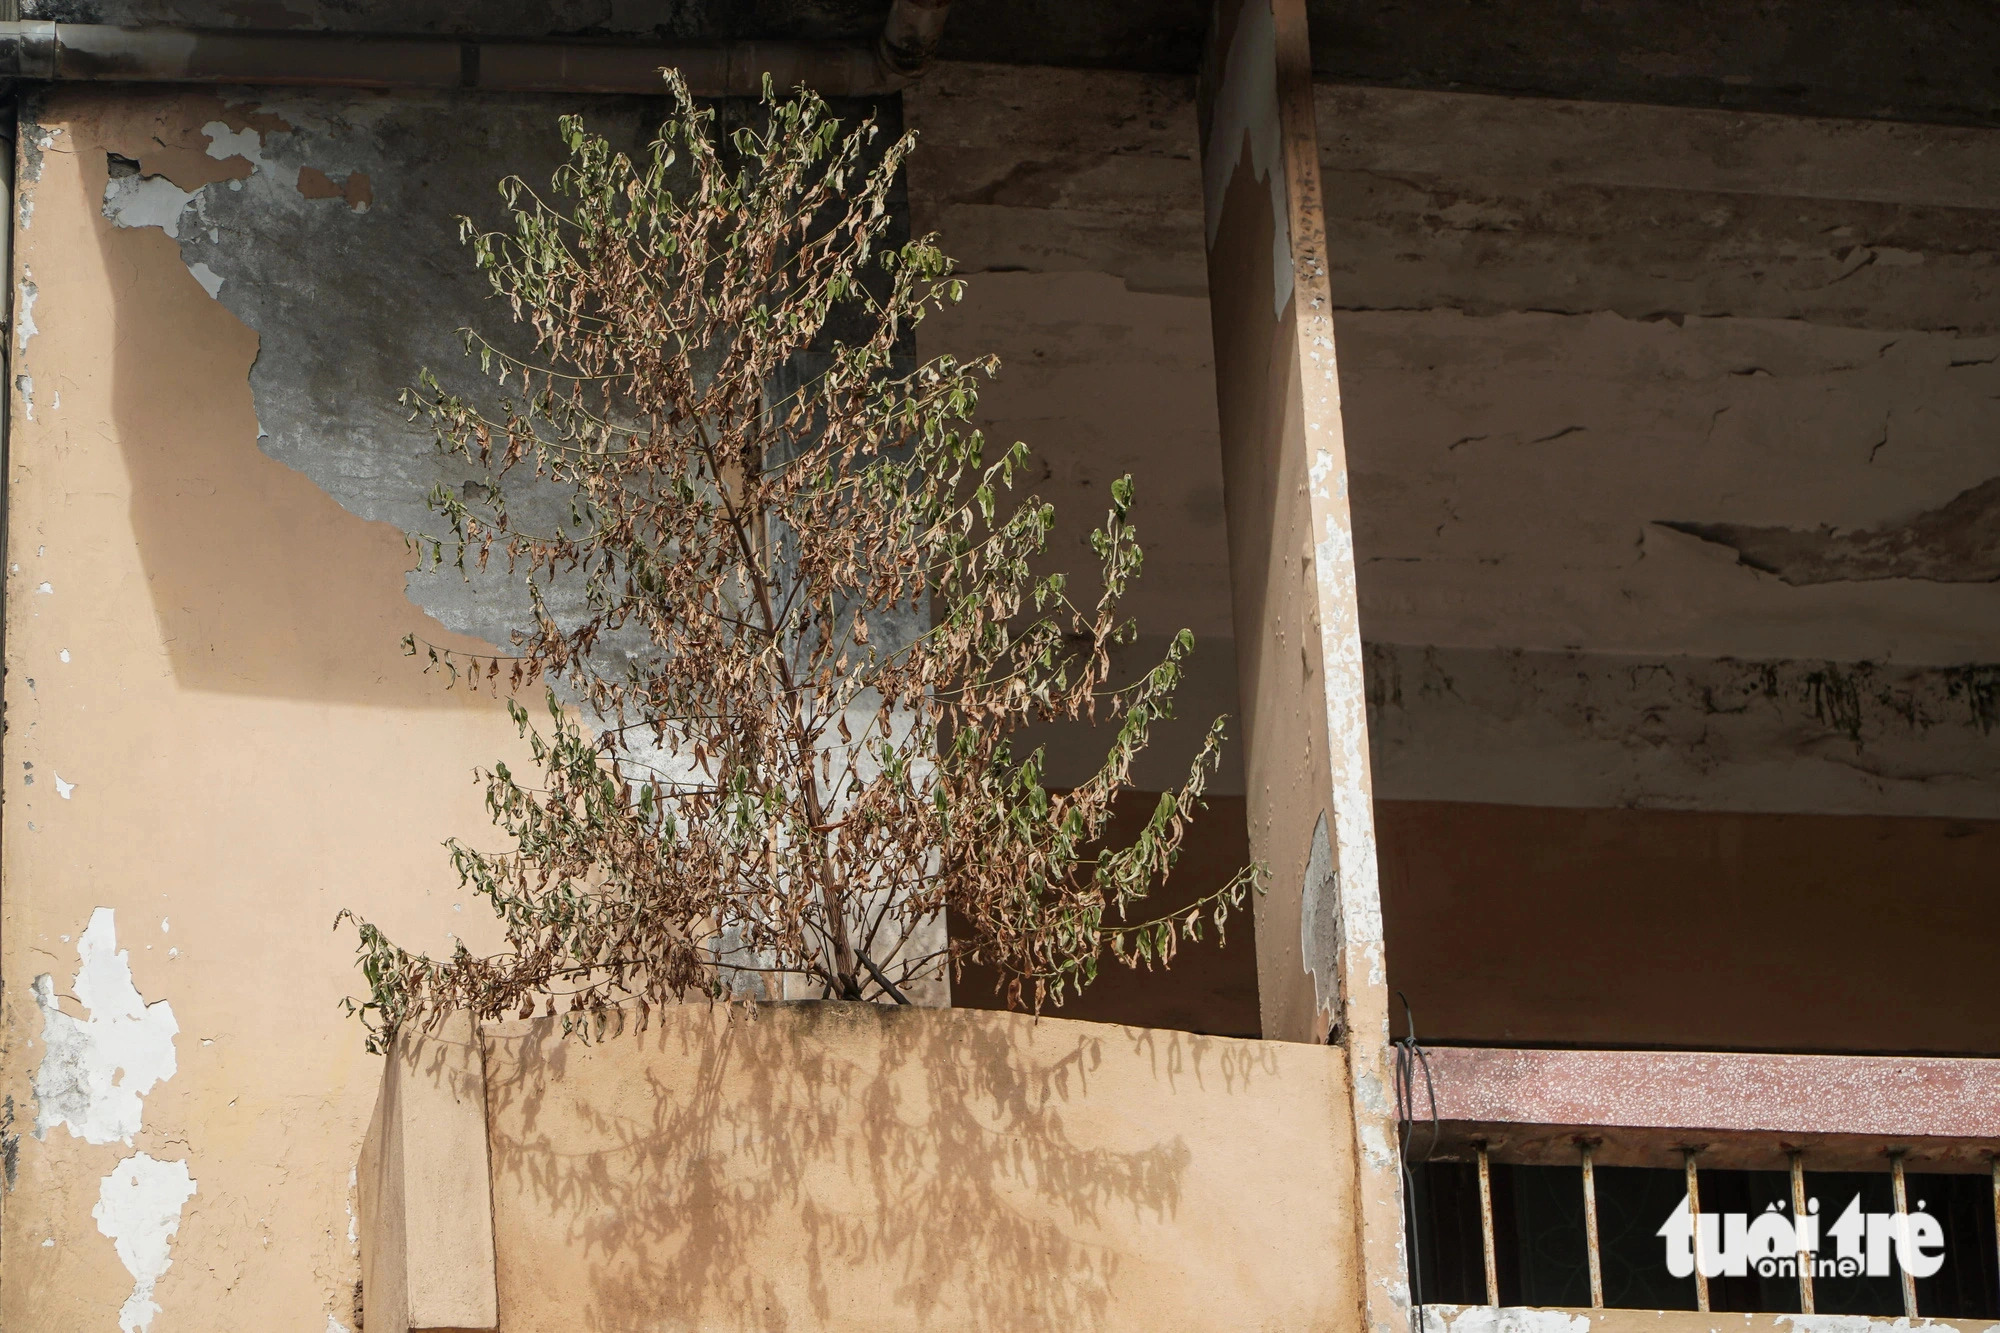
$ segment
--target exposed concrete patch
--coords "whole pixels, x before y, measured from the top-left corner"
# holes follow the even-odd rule
[[[44,1139],[58,1124],[89,1143],[130,1142],[143,1123],[142,1097],[177,1071],[174,1039],[179,1030],[169,1002],[162,1000],[146,1005],[133,984],[128,952],[118,949],[113,909],[98,907],[77,943],[80,965],[72,984],[73,997],[91,1012],[88,1019],[76,1018],[59,1008],[52,976],[37,975],[31,989],[43,1017],[44,1058],[32,1081],[38,1108],[35,1138]]]
[[[1947,582],[1992,582],[2000,580],[2000,477],[1963,491],[1945,504],[1897,523],[1852,532],[1826,527],[1811,531],[1787,527],[1661,520],[1658,525],[1736,550],[1741,563],[1797,586],[1826,583],[1902,578]]]
[[[119,1313],[120,1333],[143,1333],[162,1308],[153,1298],[158,1280],[172,1264],[170,1241],[179,1228],[184,1205],[198,1191],[185,1160],[160,1161],[143,1152],[124,1159],[100,1184],[100,1198],[91,1213],[101,1234],[113,1240],[119,1258],[135,1282]]]
[[[428,367],[454,392],[490,393],[457,334],[472,325],[504,344],[520,336],[458,238],[457,216],[469,212],[495,223],[495,184],[510,171],[541,184],[565,155],[554,125],[558,114],[579,109],[620,148],[640,152],[658,128],[664,103],[640,98],[568,98],[331,94],[265,99],[195,93],[157,104],[149,122],[123,125],[117,149],[148,170],[152,140],[167,143],[175,154],[158,185],[108,188],[107,214],[122,225],[156,225],[179,242],[183,261],[202,288],[259,337],[250,379],[263,452],[307,476],[351,513],[410,532],[437,526],[424,501],[439,482],[457,488],[474,479],[470,469],[439,458],[429,434],[411,422],[398,397]],[[530,612],[519,582],[497,567],[486,571],[420,570],[408,576],[410,599],[451,630],[501,645]],[[244,164],[243,172],[223,179],[190,174],[197,142],[209,161]],[[533,522],[533,497],[522,497],[523,513]]]

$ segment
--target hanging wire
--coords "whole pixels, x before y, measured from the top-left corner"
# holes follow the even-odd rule
[[[1411,1148],[1416,1124],[1412,1103],[1416,1077],[1420,1070],[1429,1105],[1430,1137],[1418,1165],[1428,1164],[1440,1138],[1440,1129],[1434,1086],[1426,1052],[1418,1040],[1412,1011],[1406,996],[1399,990],[1396,995],[1406,1011],[1405,1036],[1391,1043],[1395,1053],[1394,1075],[1397,1100],[1399,1158],[1404,1187],[1406,1238],[1411,1278],[1411,1298],[1415,1333],[1427,1333],[1424,1314],[1421,1247],[1417,1217],[1416,1177],[1413,1169]]]

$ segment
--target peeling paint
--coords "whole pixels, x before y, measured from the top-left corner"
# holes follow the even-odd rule
[[[145,1004],[132,981],[128,952],[118,949],[113,908],[97,907],[77,944],[80,965],[72,983],[73,997],[89,1011],[88,1019],[78,1019],[59,1008],[53,978],[47,973],[36,976],[31,990],[43,1016],[45,1054],[32,1082],[38,1108],[35,1138],[44,1139],[57,1124],[89,1143],[130,1142],[143,1123],[143,1097],[177,1070],[174,1040],[179,1028],[167,1000]]]
[[[1586,808],[1638,808],[1806,814],[1902,815],[2000,820],[2000,663],[1935,666],[1791,659],[1744,659],[1549,652],[1369,643],[1366,648],[1369,725],[1376,795],[1383,800],[1456,801]]]
[[[183,191],[164,176],[114,175],[106,184],[102,209],[103,215],[122,228],[160,227],[169,238],[180,239],[182,215],[199,195],[200,191]]]
[[[198,1191],[185,1160],[160,1161],[143,1152],[124,1159],[100,1184],[100,1198],[91,1212],[100,1232],[113,1241],[119,1258],[135,1282],[119,1312],[120,1333],[144,1333],[162,1307],[152,1298],[159,1279],[172,1265],[170,1242],[178,1229],[186,1202]]]
[[[1340,1014],[1339,946],[1341,933],[1340,899],[1326,817],[1323,811],[1314,827],[1305,871],[1301,910],[1301,956],[1305,970],[1313,976],[1317,1010],[1322,1014]]]
[[[1892,1319],[1858,1315],[1812,1314],[1779,1314],[1774,1317],[1778,1322],[1790,1324],[1796,1333],[1911,1333],[1915,1330],[1953,1327],[1948,1324],[1941,1325],[1923,1317],[1915,1320],[1905,1317]],[[2000,1333],[2000,1323],[1987,1326],[1986,1333]]]
[[[17,297],[15,309],[17,352],[26,352],[29,341],[40,332],[33,318],[33,307],[39,295],[39,290],[30,271],[24,268],[22,277],[17,285]]]
[[[1450,1333],[1589,1333],[1592,1321],[1588,1315],[1571,1313],[1558,1309],[1476,1306],[1465,1307],[1429,1306],[1428,1310],[1444,1319]]]
[[[1660,520],[1659,526],[1733,549],[1743,565],[1773,575],[1794,586],[1889,579],[1987,583],[2000,581],[2000,476],[1963,491],[1944,504],[1899,522],[1861,530],[1841,530],[1829,527],[1812,530],[1775,526]]]

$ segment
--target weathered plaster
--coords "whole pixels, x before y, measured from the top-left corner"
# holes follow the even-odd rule
[[[1203,256],[1205,217],[1192,79],[953,63],[939,65],[903,96],[905,121],[923,137],[908,169],[914,230],[940,233],[946,248],[967,272],[1094,272],[1117,278],[1131,290],[1206,299],[1207,280]],[[1206,328],[1195,339],[1206,356]]]
[[[131,1143],[143,1124],[143,1098],[177,1070],[174,1040],[179,1031],[170,1003],[163,999],[146,1005],[133,983],[128,950],[118,950],[113,910],[98,907],[76,943],[79,965],[70,992],[90,1016],[82,1020],[60,1009],[53,978],[45,973],[35,978],[32,990],[43,1019],[41,1038],[44,1051],[33,1085],[38,1107],[35,1137],[42,1140],[58,1125],[90,1144]]]
[[[1636,318],[1690,315],[1801,319],[1843,327],[1992,334],[2000,261],[1990,217],[1999,200],[2000,133],[1978,130],[1446,93],[1322,86],[1314,90],[1330,230],[1338,241],[1329,260],[1336,303],[1343,309],[1454,309],[1483,316],[1524,309],[1579,314],[1610,311]]]
[[[1932,667],[1790,659],[1769,660],[1596,654],[1370,644],[1367,657],[1373,767],[1378,798],[1594,808],[1689,809],[1828,815],[1859,814],[2000,819],[2000,666]]]
[[[1994,660],[1984,591],[1911,584],[1793,589],[1655,520],[1723,516],[1867,532],[1987,484],[1992,301],[1990,134],[1377,89],[1315,89],[1336,305],[1391,307],[1339,314],[1356,500],[1377,789],[1386,798],[1748,810],[1985,815],[1996,750],[1982,725],[1982,661]],[[941,323],[954,350],[999,347],[1010,367],[982,406],[993,433],[1042,443],[1077,421],[1080,459],[1131,441],[1142,506],[1220,444],[1181,399],[1209,340],[1137,293],[1201,293],[1201,204],[1191,88],[1178,78],[945,64],[905,99],[925,146],[910,169],[917,229],[937,229],[974,277],[966,302]],[[1141,580],[1142,624],[1191,614],[1204,649],[1220,643],[1190,591],[1219,586],[1227,555],[1189,516],[1147,515],[1144,531],[1172,531],[1173,578]],[[1090,511],[1090,494],[1058,467],[1042,485],[1062,513]],[[1203,712],[1234,697],[1233,669],[1198,690]],[[1925,255],[1922,266],[1865,262],[1877,243]],[[1055,391],[1068,410],[1051,421],[1035,398]],[[1094,394],[1057,389],[1064,373],[1088,377]],[[1089,296],[1092,318],[1070,314],[1071,292]],[[1171,402],[1177,424],[1170,433],[1152,408]]]
[[[1754,527],[1873,530],[1906,522],[1992,480],[1991,432],[2000,428],[2000,339],[1930,331],[1891,334],[1790,320],[1692,317],[1679,321],[1522,312],[1486,317],[1428,310],[1341,313],[1345,413],[1351,434],[1363,620],[1373,642],[1768,659],[1809,658],[1949,666],[2000,660],[2000,629],[1990,584],[1927,577],[1795,584],[1739,562],[1735,551],[1659,523],[1687,519]]]

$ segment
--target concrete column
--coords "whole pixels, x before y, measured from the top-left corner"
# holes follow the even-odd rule
[[[1406,1325],[1407,1297],[1362,662],[1352,534],[1303,0],[1216,0],[1200,86],[1207,254],[1224,471],[1251,851],[1271,872],[1270,890],[1256,905],[1261,1020],[1265,1039],[1339,1043],[1348,1050],[1357,1170],[1356,1208],[1369,1329],[1392,1333]]]

